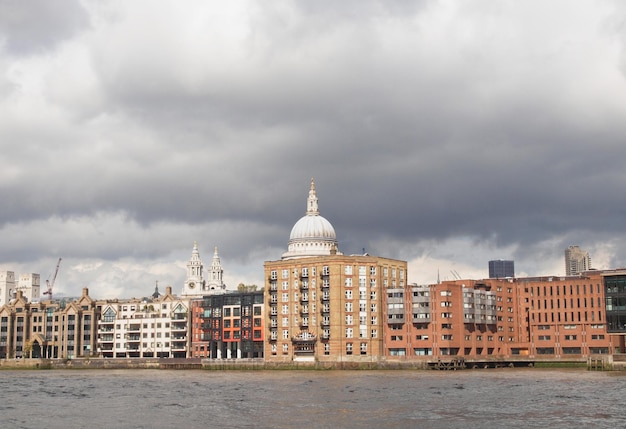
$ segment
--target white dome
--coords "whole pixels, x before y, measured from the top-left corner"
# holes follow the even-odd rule
[[[305,215],[293,226],[290,236],[290,242],[297,240],[314,240],[318,239],[325,240],[330,240],[336,243],[336,234],[334,229],[330,222],[320,215]]]
[[[288,245],[288,251],[282,255],[283,259],[299,257],[312,256],[329,255],[334,253],[340,254],[337,250],[337,243],[336,234],[334,229],[330,222],[319,214],[318,203],[314,183],[312,179],[307,204],[307,211],[305,216],[298,220],[292,229]]]

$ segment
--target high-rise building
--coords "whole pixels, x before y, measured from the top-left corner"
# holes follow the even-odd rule
[[[591,261],[589,253],[579,248],[579,246],[569,246],[565,251],[565,267],[567,276],[579,275],[583,272],[591,269]]]
[[[489,270],[489,278],[511,278],[515,277],[514,270],[514,261],[510,260],[492,260],[488,262]]]
[[[265,319],[265,360],[269,362],[309,361],[330,362],[346,361],[357,362],[370,362],[384,357],[384,327],[386,323],[383,296],[387,288],[402,288],[406,286],[407,262],[368,255],[345,255],[338,251],[335,231],[331,223],[319,214],[315,183],[311,181],[306,213],[294,226],[291,232],[287,250],[280,260],[265,262],[265,300],[267,304]],[[393,323],[403,323],[404,316],[393,313]]]

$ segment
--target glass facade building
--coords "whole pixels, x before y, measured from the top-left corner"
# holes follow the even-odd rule
[[[489,263],[489,278],[514,278],[514,261],[510,260],[490,260]]]
[[[612,333],[626,333],[626,275],[617,275],[613,276],[605,276],[604,281],[606,308],[607,332]]]

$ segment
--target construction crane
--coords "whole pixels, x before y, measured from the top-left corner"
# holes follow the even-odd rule
[[[59,258],[54,275],[52,279],[52,281],[46,280],[47,289],[44,293],[44,295],[49,295],[49,299],[52,300],[52,294],[53,288],[59,269],[62,258]]]

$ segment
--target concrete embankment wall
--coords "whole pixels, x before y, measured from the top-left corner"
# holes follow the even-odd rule
[[[325,370],[336,369],[356,370],[361,369],[427,369],[427,364],[423,362],[371,362],[357,361],[335,362],[317,362],[313,361],[295,362],[266,362],[262,359],[149,359],[131,358],[125,359],[78,358],[70,360],[58,359],[8,359],[0,360],[0,368],[5,369],[195,369],[218,370],[274,370],[307,369]]]
[[[80,358],[71,360],[59,359],[8,359],[0,360],[0,368],[5,369],[158,369],[162,366],[158,359],[84,359]]]
[[[77,358],[72,360],[60,359],[0,359],[0,369],[174,369],[185,370],[194,369],[217,370],[367,370],[384,370],[405,369],[409,370],[438,369],[450,369],[440,368],[427,361],[394,360],[378,361],[304,361],[266,362],[262,359],[205,359],[143,358],[110,359],[96,358]],[[626,356],[614,360],[612,356],[604,356],[587,360],[587,367],[592,370],[626,370]],[[497,368],[507,366],[534,366],[532,365],[521,365],[521,361],[509,362],[481,362],[465,361],[462,368]],[[567,362],[553,360],[545,361],[536,360],[532,363],[539,365],[544,364],[554,364],[555,367],[566,366]]]

